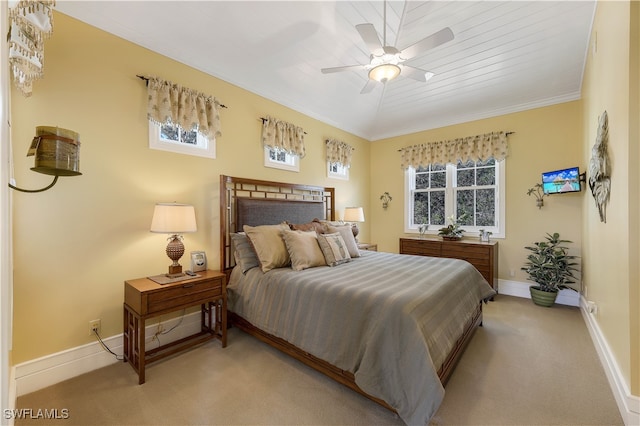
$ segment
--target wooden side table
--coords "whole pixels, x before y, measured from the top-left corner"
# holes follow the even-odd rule
[[[197,273],[200,276],[169,284],[161,285],[148,278],[142,278],[124,281],[124,361],[130,363],[139,376],[139,384],[145,383],[145,366],[150,363],[217,337],[225,348],[227,341],[227,310],[226,277],[224,273],[208,270]],[[148,319],[197,305],[201,305],[201,331],[192,335],[147,351],[145,347],[145,324]]]
[[[369,243],[358,242],[358,249],[361,250],[377,251],[377,244]]]

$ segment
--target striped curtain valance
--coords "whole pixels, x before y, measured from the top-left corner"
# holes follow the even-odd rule
[[[219,111],[220,103],[213,97],[159,78],[149,77],[147,82],[148,100],[147,115],[149,120],[161,124],[169,124],[178,125],[185,130],[191,130],[196,129],[204,136],[212,140],[221,135],[221,128]]]
[[[330,164],[338,163],[345,167],[349,168],[351,164],[352,155],[354,148],[350,145],[342,141],[334,139],[326,139],[326,154],[327,162],[332,163]]]
[[[293,155],[297,155],[301,158],[305,157],[304,136],[305,132],[302,128],[290,123],[267,116],[266,118],[262,118],[263,125],[262,128],[262,142],[263,146],[267,147]]]
[[[492,158],[498,161],[506,158],[508,149],[507,136],[506,132],[500,131],[479,135],[442,141],[420,144],[400,149],[401,155],[401,162],[403,170],[409,167],[417,168],[421,166],[425,167],[431,164],[442,164],[472,161],[484,161]]]

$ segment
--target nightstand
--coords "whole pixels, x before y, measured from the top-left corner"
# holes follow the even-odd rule
[[[367,243],[358,242],[357,244],[358,246],[359,251],[360,250],[377,251],[377,244]]]
[[[168,284],[161,285],[148,278],[142,278],[125,281],[124,286],[125,299],[124,304],[124,361],[130,363],[139,376],[139,384],[145,383],[145,366],[150,363],[215,338],[220,339],[223,349],[227,345],[227,310],[226,277],[224,273],[208,270],[197,272],[199,276]],[[145,324],[148,319],[179,310],[200,305],[201,309],[201,330],[192,335],[147,351],[145,347]]]

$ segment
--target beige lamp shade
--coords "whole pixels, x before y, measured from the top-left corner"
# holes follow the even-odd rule
[[[364,217],[363,208],[361,207],[346,207],[345,210],[344,215],[344,219],[342,219],[346,222],[364,222]]]
[[[193,205],[174,203],[157,203],[155,207],[150,230],[155,233],[178,234],[196,232],[197,230],[195,215],[195,210]]]

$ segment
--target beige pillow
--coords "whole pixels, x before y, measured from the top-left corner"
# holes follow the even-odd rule
[[[283,236],[291,261],[291,265],[292,269],[297,271],[313,267],[327,265],[322,251],[318,243],[316,231],[304,231],[296,230],[294,231],[284,231]]]
[[[290,264],[290,258],[286,246],[282,237],[282,232],[288,230],[288,226],[283,224],[277,225],[263,225],[254,227],[244,224],[243,229],[251,242],[259,259],[261,268],[263,272],[267,272],[271,269],[285,267]]]
[[[353,234],[351,225],[347,225],[343,226],[328,226],[328,233],[340,233],[344,241],[349,252],[351,258],[360,257],[360,253],[358,248],[357,243]]]
[[[344,241],[340,233],[335,233],[331,234],[321,234],[317,235],[318,242],[325,258],[326,262],[329,266],[335,266],[350,261],[351,257]]]

